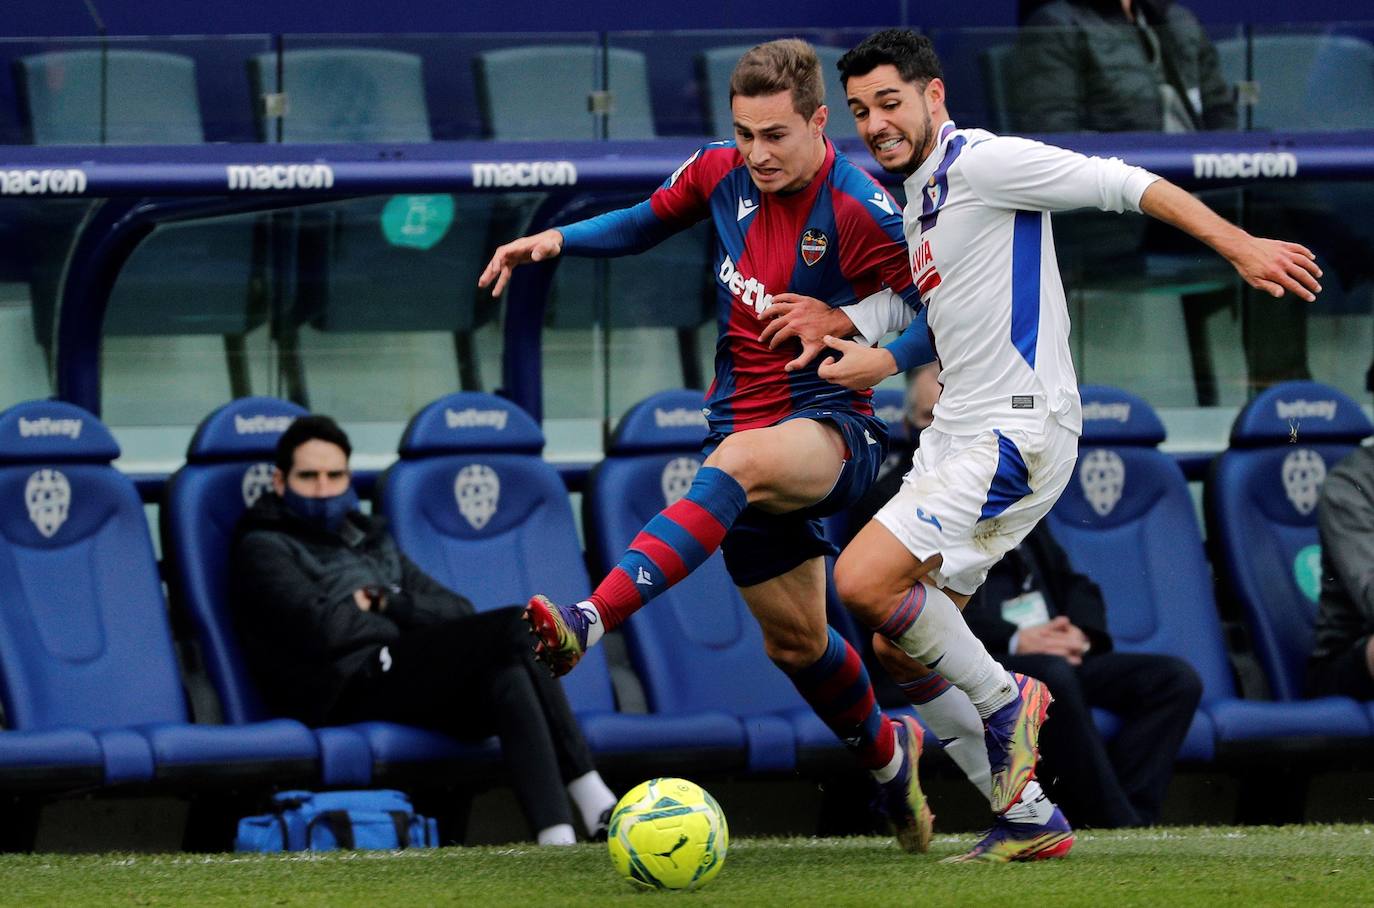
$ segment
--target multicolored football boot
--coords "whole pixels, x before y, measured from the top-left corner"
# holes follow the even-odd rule
[[[1065,857],[1071,849],[1075,840],[1074,832],[1060,810],[1056,806],[1050,820],[1044,825],[1011,821],[1002,816],[997,817],[991,830],[968,853],[945,858],[941,863],[997,863],[1037,861]]]
[[[547,666],[555,676],[565,675],[575,666],[585,652],[588,627],[588,619],[579,608],[556,605],[543,595],[535,595],[530,599],[523,616],[536,640],[534,651],[537,658]]]
[[[913,718],[905,716],[893,721],[897,744],[903,753],[902,765],[897,774],[886,783],[879,783],[875,806],[886,818],[902,850],[911,853],[924,853],[929,849],[934,819],[919,781],[918,767],[923,746],[924,730]]]
[[[1018,690],[1018,698],[997,711],[985,721],[985,739],[991,770],[991,800],[994,813],[1001,814],[1017,801],[1027,782],[1035,777],[1035,769],[1038,756],[1038,735],[1052,700],[1048,688],[1039,680],[1017,673],[1011,673]]]

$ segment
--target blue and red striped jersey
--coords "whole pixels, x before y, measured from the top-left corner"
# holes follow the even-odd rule
[[[719,332],[715,360],[715,377],[704,404],[711,431],[721,433],[770,426],[798,411],[819,407],[871,414],[870,391],[854,392],[821,379],[816,372],[824,353],[802,370],[786,374],[783,367],[800,352],[796,342],[771,350],[757,339],[766,324],[759,317],[776,293],[791,292],[813,297],[834,306],[847,306],[885,289],[900,295],[915,310],[921,305],[907,258],[899,205],[870,175],[851,163],[828,142],[824,164],[808,186],[794,193],[763,193],[755,186],[734,141],[712,143],[698,150],[645,203],[562,228],[565,254],[612,255],[643,249],[710,216],[715,228],[714,268]]]

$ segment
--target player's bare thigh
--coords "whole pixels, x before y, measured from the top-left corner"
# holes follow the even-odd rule
[[[835,568],[835,584],[841,600],[866,626],[875,627],[882,623],[911,588],[943,563],[939,552],[923,560],[916,556],[882,523],[872,520],[862,528],[840,555]],[[961,609],[969,596],[946,591]]]
[[[787,670],[798,670],[814,663],[824,654],[828,639],[825,608],[826,580],[824,558],[817,557],[808,560],[787,573],[755,585],[738,588],[763,632],[765,650],[770,659]]]
[[[750,504],[770,513],[785,513],[812,505],[825,497],[834,486],[844,465],[845,444],[839,430],[829,423],[811,419],[799,418],[769,427],[738,432],[726,437],[704,462],[729,474],[744,488]]]

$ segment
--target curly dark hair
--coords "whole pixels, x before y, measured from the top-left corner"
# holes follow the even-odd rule
[[[907,29],[894,29],[880,31],[869,36],[842,56],[837,63],[842,83],[847,83],[849,78],[866,74],[884,64],[893,65],[904,81],[923,85],[936,78],[943,78],[941,64],[929,38]]]

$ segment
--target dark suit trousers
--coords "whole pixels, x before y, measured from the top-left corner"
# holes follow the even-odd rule
[[[1041,760],[1037,778],[1075,826],[1116,827],[1156,823],[1179,748],[1183,742],[1201,696],[1201,683],[1193,669],[1179,658],[1152,654],[1111,652],[1090,656],[1076,669],[1061,657],[1040,654],[999,656],[1000,661],[1010,670],[1034,676],[1046,683],[1055,700],[1040,736]],[[1104,742],[1093,721],[1091,707],[1105,708],[1121,717],[1122,728],[1110,742]]]
[[[384,720],[434,729],[468,741],[481,740],[493,734],[500,737],[502,756],[522,810],[534,831],[573,821],[564,784],[594,769],[590,752],[560,683],[533,660],[528,631],[518,608],[504,608],[406,632],[386,648],[391,663],[385,671],[376,655],[350,682],[328,719],[330,723]]]

